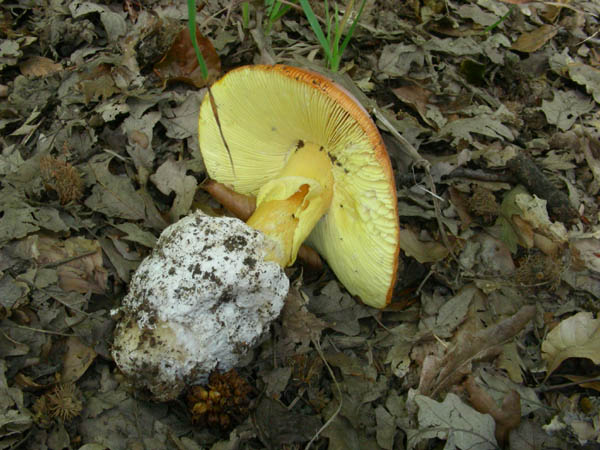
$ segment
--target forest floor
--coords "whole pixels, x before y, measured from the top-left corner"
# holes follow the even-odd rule
[[[197,142],[198,110],[205,92],[190,46],[171,47],[177,36],[187,33],[187,5],[182,1],[0,0],[0,449],[303,449],[401,449],[406,448],[485,449],[600,448],[600,437],[600,85],[600,3],[592,1],[526,2],[368,0],[337,71],[332,73],[304,12],[293,6],[282,17],[270,16],[269,2],[251,1],[246,15],[239,0],[210,0],[197,12],[197,22],[204,45],[212,79],[244,64],[289,64],[324,73],[353,93],[370,113],[383,135],[395,172],[402,241],[397,287],[391,305],[382,311],[368,308],[351,297],[326,265],[304,270],[300,264],[287,271],[294,283],[283,312],[263,341],[234,373],[214,375],[205,391],[224,400],[190,412],[191,395],[172,402],[156,403],[125,379],[112,360],[111,349],[115,320],[110,312],[119,306],[134,270],[151,250],[162,229],[192,209],[226,213],[200,186],[206,175]],[[311,2],[317,17],[335,16],[333,0],[327,13],[323,2]],[[348,5],[336,2],[340,18]]]

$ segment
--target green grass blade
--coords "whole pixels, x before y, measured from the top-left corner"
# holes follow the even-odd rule
[[[339,44],[348,16],[348,11],[349,9],[347,5],[346,11],[341,21],[339,19],[339,11],[336,3],[334,3],[334,19],[335,17],[334,26],[334,35],[332,43],[332,47],[334,56],[339,48]],[[349,0],[349,4],[353,4],[353,0]]]
[[[292,8],[290,7],[292,6],[280,4],[283,6],[277,14],[275,15],[274,20],[275,21],[279,20],[282,17]]]
[[[331,50],[329,44],[317,19],[308,1],[309,0],[300,0],[300,4],[308,21],[325,53],[328,61],[331,61],[332,57]]]
[[[195,0],[187,0],[188,8],[188,27],[192,42],[201,72],[202,75],[205,80],[208,78],[208,72],[206,64],[198,45],[197,41],[196,26],[196,7]]]
[[[242,3],[242,20],[244,30],[249,28],[250,13],[249,15],[249,1],[246,1]]]
[[[341,55],[345,49],[351,39],[357,24],[362,14],[364,7],[366,3],[366,0],[363,0],[363,1],[356,17],[346,35],[345,38],[340,47],[339,54]]]
[[[485,33],[489,33],[503,22],[513,11],[515,7],[514,3],[513,5],[511,5],[507,13],[494,23],[484,29]]]

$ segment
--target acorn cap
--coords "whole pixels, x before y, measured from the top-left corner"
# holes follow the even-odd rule
[[[390,302],[395,281],[400,246],[396,191],[390,160],[379,132],[365,109],[343,88],[321,75],[298,68],[280,65],[270,66],[259,65],[240,67],[228,73],[211,88],[220,126],[218,126],[210,96],[206,95],[201,106],[199,121],[199,143],[206,168],[212,179],[230,186],[239,193],[257,196],[261,187],[277,178],[293,154],[306,143],[315,144],[329,155],[333,179],[333,193],[327,210],[311,231],[306,242],[323,256],[348,291],[370,306],[383,308]],[[227,151],[231,153],[233,168]]]

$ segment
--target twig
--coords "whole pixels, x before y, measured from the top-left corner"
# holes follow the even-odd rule
[[[571,382],[561,384],[552,386],[541,386],[535,390],[541,392],[545,392],[567,388],[572,387],[579,386],[583,384],[596,382],[600,382],[600,376],[587,379]]]
[[[445,179],[458,178],[466,178],[475,180],[479,181],[490,182],[503,182],[510,183],[515,181],[513,177],[509,174],[503,173],[495,173],[487,172],[482,170],[465,168],[463,167],[458,167],[452,171],[452,172],[445,176]]]
[[[315,434],[305,447],[304,450],[308,450],[312,444],[319,436],[335,419],[341,411],[343,402],[342,393],[341,389],[333,371],[330,366],[323,353],[319,341],[312,340],[319,355],[322,359],[337,389],[339,397],[339,404],[337,409],[332,415]]]
[[[57,261],[44,264],[40,265],[39,268],[54,268],[59,266],[76,260],[79,259],[94,255],[94,254],[98,253],[98,250],[93,250],[95,251],[90,251],[77,255]]]
[[[416,295],[420,295],[421,291],[427,281],[431,276],[434,273],[433,270],[429,270],[428,274],[426,275],[419,285],[416,291]]]
[[[6,328],[14,328],[23,329],[27,330],[41,333],[61,336],[68,337],[79,337],[75,334],[71,334],[59,332],[48,330],[41,329],[20,325],[14,324],[16,325],[7,325]]]

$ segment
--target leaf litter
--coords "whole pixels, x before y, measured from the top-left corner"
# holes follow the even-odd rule
[[[394,304],[381,312],[356,303],[322,262],[291,268],[294,284],[279,321],[237,370],[248,385],[248,416],[237,417],[225,430],[193,424],[184,402],[152,403],[117,371],[109,353],[114,322],[109,313],[126,293],[129,278],[166,226],[192,210],[247,215],[253,201],[221,192],[220,205],[200,188],[206,175],[197,144],[197,114],[204,92],[185,26],[186,7],[166,1],[49,1],[0,5],[0,292],[0,448],[214,448],[289,448],[372,449],[414,448],[444,442],[445,448],[568,448],[600,442],[598,307],[600,295],[600,149],[598,29],[599,6],[591,1],[546,5],[521,1],[431,2],[409,6],[390,0],[368,2],[337,74],[330,74],[374,112],[395,165],[403,246]],[[266,28],[263,2],[250,2],[247,23],[237,1],[213,0],[198,10],[198,31],[213,80],[230,68],[262,61],[301,65],[324,73],[326,65],[305,16],[294,8]],[[317,15],[325,17],[324,5],[314,5]],[[398,131],[406,140],[393,140]]]

